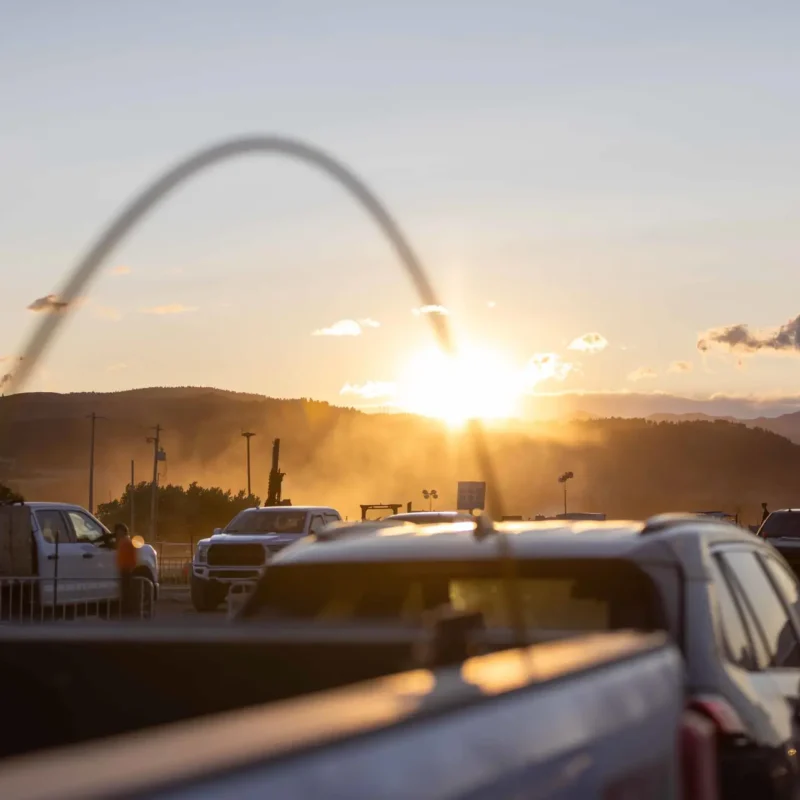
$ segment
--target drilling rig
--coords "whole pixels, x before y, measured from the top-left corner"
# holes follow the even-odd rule
[[[285,475],[279,468],[280,443],[280,439],[276,437],[273,441],[271,470],[269,474],[268,491],[265,506],[271,506],[292,505],[290,500],[282,500],[282,481]]]

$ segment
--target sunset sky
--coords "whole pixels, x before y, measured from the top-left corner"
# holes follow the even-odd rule
[[[800,405],[800,224],[800,6],[795,2],[522,2],[339,2],[6,0],[0,7],[0,268],[5,279],[0,299],[0,354],[9,365],[59,289],[66,271],[118,208],[160,171],[193,149],[242,133],[294,134],[341,157],[373,187],[400,221],[429,271],[466,354],[455,372],[513,383],[513,394],[576,392],[716,398],[708,412],[775,413]],[[204,174],[172,198],[112,257],[27,388],[53,391],[108,390],[154,385],[208,385],[281,397],[310,397],[369,408],[394,403],[425,412],[419,377],[440,375],[425,314],[385,241],[342,190],[306,167],[274,158],[249,158]]]

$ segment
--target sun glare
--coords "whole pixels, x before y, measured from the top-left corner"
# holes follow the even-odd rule
[[[451,357],[435,347],[423,350],[411,359],[398,382],[397,405],[406,411],[443,420],[456,428],[470,419],[478,418],[488,420],[506,419],[517,415],[524,384],[518,369],[500,353],[489,349],[467,346],[460,348],[457,356]]]

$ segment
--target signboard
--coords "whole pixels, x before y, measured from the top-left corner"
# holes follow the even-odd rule
[[[458,482],[457,495],[457,510],[464,510],[468,511],[485,509],[486,482],[468,482],[462,481]]]

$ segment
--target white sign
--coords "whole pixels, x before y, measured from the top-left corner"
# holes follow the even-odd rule
[[[478,509],[483,511],[485,508],[486,482],[466,482],[462,481],[458,482],[457,501],[457,510],[463,510],[470,511]]]

